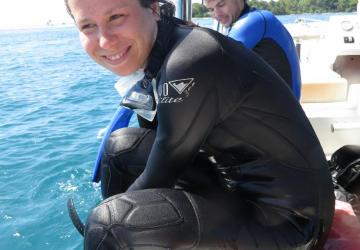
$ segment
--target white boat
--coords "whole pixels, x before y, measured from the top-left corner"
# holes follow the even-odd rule
[[[302,105],[318,136],[326,154],[329,155],[342,146],[346,144],[360,144],[360,11],[358,2],[358,15],[335,15],[330,17],[329,21],[301,20],[293,24],[286,25],[299,49],[302,81],[302,95],[301,99]]]

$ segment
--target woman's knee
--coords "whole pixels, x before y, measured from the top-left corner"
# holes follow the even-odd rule
[[[193,223],[184,223],[184,216],[189,218],[189,213],[180,209],[166,198],[174,199],[179,202],[185,198],[181,191],[172,190],[170,197],[164,197],[161,191],[153,190],[145,190],[116,195],[108,199],[103,202],[91,212],[88,218],[85,230],[85,249],[136,249],[141,246],[145,247],[158,246],[154,249],[168,249],[169,246],[174,246],[180,235],[184,236],[182,244],[191,246],[196,243],[197,239],[195,214],[190,214]]]
[[[229,239],[232,233],[228,222],[234,219],[222,210],[220,210],[213,204],[199,196],[173,189],[148,189],[139,191],[123,193],[112,197],[104,201],[91,212],[88,218],[85,230],[85,250],[98,249],[179,249],[225,249],[219,247],[230,243]]]

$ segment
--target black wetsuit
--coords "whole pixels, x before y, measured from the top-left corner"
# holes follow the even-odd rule
[[[157,92],[159,96],[156,130],[141,128],[128,128],[114,131],[105,149],[101,173],[103,197],[113,196],[105,200],[91,212],[87,222],[85,236],[85,249],[311,249],[322,241],[330,227],[334,208],[333,186],[323,151],[315,134],[300,105],[285,82],[267,65],[250,50],[233,40],[208,29],[176,26],[167,35],[159,31],[158,40],[164,35],[171,39],[161,48],[165,54],[157,79]]]

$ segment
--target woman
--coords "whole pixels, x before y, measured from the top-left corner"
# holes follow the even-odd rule
[[[144,79],[131,89],[123,101],[124,105],[157,112],[157,129],[131,128],[121,129],[113,133],[106,147],[101,172],[102,190],[104,197],[110,197],[93,209],[88,218],[85,230],[85,249],[280,249],[313,249],[320,246],[330,227],[333,214],[333,189],[326,161],[318,140],[301,107],[283,80],[267,65],[252,52],[233,40],[207,29],[183,25],[181,21],[171,17],[160,15],[158,0],[66,0],[67,6],[79,30],[81,42],[87,53],[99,64],[119,75],[126,76],[141,70],[145,72]]]

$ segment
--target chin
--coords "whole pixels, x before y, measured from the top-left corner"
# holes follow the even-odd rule
[[[230,22],[223,22],[219,21],[221,24],[223,26],[227,28],[228,28],[230,24],[228,23]]]
[[[231,24],[230,22],[226,22],[228,23],[223,23],[222,25],[227,28],[229,28]]]
[[[120,70],[118,69],[110,70],[114,73],[121,76],[127,76],[132,74],[138,70],[140,68],[130,68],[132,69],[128,68],[130,69],[124,69]]]
[[[132,62],[128,62],[126,66],[124,65],[121,66],[123,67],[118,67],[114,66],[112,67],[108,65],[107,66],[109,67],[106,67],[107,69],[116,74],[122,76],[127,76],[132,74],[141,68],[142,68],[141,64],[140,63]]]

